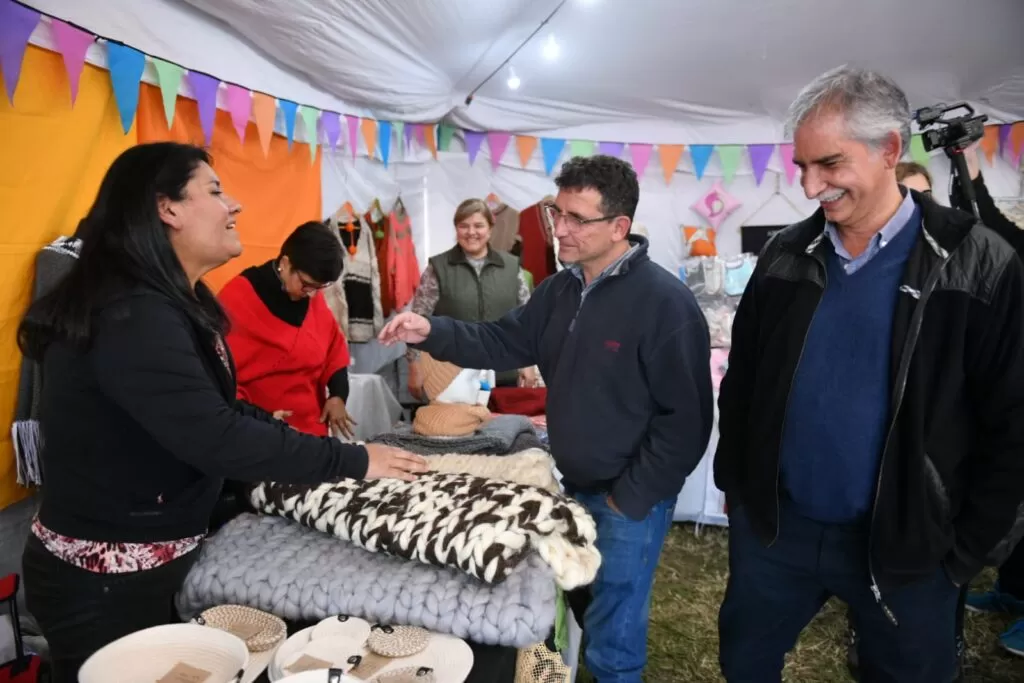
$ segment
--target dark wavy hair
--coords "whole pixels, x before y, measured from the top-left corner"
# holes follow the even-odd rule
[[[25,357],[41,362],[46,350],[54,343],[67,343],[79,349],[86,349],[91,342],[93,317],[98,308],[119,292],[143,285],[165,295],[201,326],[219,334],[226,330],[227,318],[209,288],[200,281],[193,289],[171,244],[167,226],[160,220],[157,200],[164,197],[177,201],[184,199],[186,186],[202,163],[212,163],[209,155],[201,148],[184,144],[163,142],[135,146],[120,154],[105,174],[95,200],[86,216],[79,224],[75,236],[82,239],[80,255],[65,278],[52,290],[30,306],[18,329],[18,344]]]
[[[279,258],[286,255],[293,267],[312,278],[319,284],[326,284],[336,282],[342,274],[344,259],[341,243],[334,235],[331,228],[321,222],[311,221],[301,225],[293,231],[281,246]]]
[[[631,165],[620,159],[607,155],[595,155],[588,157],[574,157],[563,164],[555,182],[558,189],[577,190],[592,188],[598,191],[602,198],[602,213],[611,216],[626,216],[633,220],[639,199],[639,185],[637,175]]]

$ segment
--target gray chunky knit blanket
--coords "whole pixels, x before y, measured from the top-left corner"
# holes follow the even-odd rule
[[[522,648],[546,639],[554,626],[556,590],[551,570],[536,554],[519,564],[500,585],[489,585],[454,569],[439,568],[363,550],[352,544],[280,518],[244,514],[231,521],[206,541],[176,600],[180,614],[187,619],[217,604],[241,604],[266,611],[288,620],[312,621],[343,613],[373,622],[417,626],[484,644]]]
[[[344,539],[370,551],[381,552],[437,566],[456,568],[489,583],[498,583],[509,576],[518,563],[535,552],[554,570],[554,579],[566,591],[594,582],[601,558],[596,546],[596,524],[586,509],[574,499],[532,486],[483,478],[467,474],[429,472],[410,482],[394,479],[363,481],[348,479],[312,486],[283,484],[268,482],[252,485],[248,499],[258,512],[281,516]]]
[[[374,437],[371,442],[397,447],[422,455],[447,454],[452,453],[502,455],[521,451],[531,448],[544,448],[529,418],[522,415],[496,415],[472,434],[455,437],[445,437],[425,436],[414,433],[410,425],[400,427],[391,432],[387,432]]]

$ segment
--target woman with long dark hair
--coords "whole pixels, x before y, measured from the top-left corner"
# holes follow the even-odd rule
[[[342,276],[343,258],[341,243],[325,224],[315,221],[302,224],[289,235],[276,258],[245,270],[222,289],[218,298],[228,315],[231,329],[226,339],[237,365],[238,397],[267,411],[277,413],[296,430],[320,436],[328,436],[332,428],[337,435],[353,438],[355,424],[345,407],[349,392],[348,366],[350,358],[347,341],[320,291]]]
[[[22,557],[27,605],[50,645],[54,683],[76,681],[79,665],[96,649],[130,632],[176,620],[172,599],[195,558],[225,478],[244,481],[270,480],[306,484],[338,478],[411,477],[427,468],[421,458],[398,450],[348,444],[296,432],[264,411],[236,400],[234,363],[225,343],[226,316],[201,277],[242,252],[234,221],[242,207],[224,192],[204,150],[189,145],[159,143],[132,147],[117,158],[105,175],[94,203],[76,235],[83,240],[80,256],[65,279],[30,308],[19,329],[19,343],[26,356],[42,364],[43,383],[39,413],[45,482],[40,509]]]

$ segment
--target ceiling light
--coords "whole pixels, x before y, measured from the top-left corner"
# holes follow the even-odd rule
[[[510,68],[509,71],[509,76],[507,80],[507,85],[510,90],[516,90],[521,86],[521,81],[519,77],[515,73],[514,69]]]
[[[550,34],[543,47],[543,55],[547,60],[552,61],[556,60],[558,58],[560,51],[560,47],[553,34]]]

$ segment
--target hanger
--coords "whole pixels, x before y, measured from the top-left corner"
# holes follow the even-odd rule
[[[332,218],[334,219],[340,234],[348,232],[348,251],[350,255],[354,257],[358,249],[356,242],[356,233],[360,227],[357,215],[351,202],[346,200],[342,205],[335,213]]]
[[[346,200],[334,214],[333,217],[338,223],[351,224],[355,221],[357,214],[351,202]]]
[[[754,217],[762,210],[771,203],[775,197],[779,197],[799,216],[803,216],[806,212],[798,208],[793,201],[781,192],[781,173],[774,173],[775,187],[773,193],[746,218],[741,222],[741,226],[749,224]]]
[[[501,199],[494,193],[492,192],[487,195],[486,200],[488,207],[492,212],[497,210],[504,205]]]

